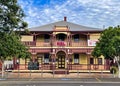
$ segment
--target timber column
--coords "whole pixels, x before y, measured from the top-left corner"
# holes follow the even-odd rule
[[[56,69],[56,57],[55,59],[56,56],[55,49],[52,49],[51,56],[51,60],[50,69],[52,70]]]
[[[88,50],[86,54],[87,54],[87,69],[90,70],[91,70],[90,59],[90,55],[91,57],[89,50]]]
[[[72,50],[70,49],[68,49],[68,67],[67,65],[69,71],[70,70],[72,69]]]

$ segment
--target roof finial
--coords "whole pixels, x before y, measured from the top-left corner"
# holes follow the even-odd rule
[[[64,20],[65,21],[67,21],[67,17],[65,15]]]

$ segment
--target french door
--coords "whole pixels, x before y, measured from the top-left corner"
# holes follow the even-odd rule
[[[64,69],[65,67],[65,55],[58,55],[58,68],[60,69]]]

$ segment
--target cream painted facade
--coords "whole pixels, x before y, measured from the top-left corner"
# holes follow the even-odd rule
[[[98,40],[100,37],[100,33],[96,34],[97,33],[94,33],[90,34],[90,40]]]

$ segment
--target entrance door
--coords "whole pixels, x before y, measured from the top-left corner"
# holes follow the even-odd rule
[[[61,69],[65,68],[65,55],[58,55],[58,68],[62,68]]]

